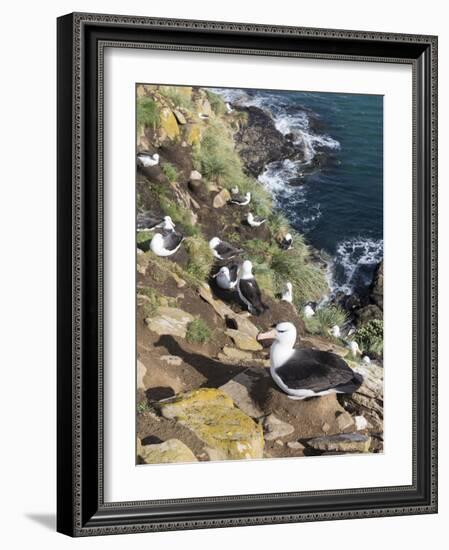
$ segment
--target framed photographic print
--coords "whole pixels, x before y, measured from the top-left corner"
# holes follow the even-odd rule
[[[437,37],[426,36],[72,13],[58,19],[58,531],[77,536],[427,513],[437,512],[436,294],[437,102]]]

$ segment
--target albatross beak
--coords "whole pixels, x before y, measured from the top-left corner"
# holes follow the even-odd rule
[[[257,336],[257,341],[272,339],[274,339],[277,337],[277,333],[275,329],[273,329],[269,331],[264,333],[259,333]]]

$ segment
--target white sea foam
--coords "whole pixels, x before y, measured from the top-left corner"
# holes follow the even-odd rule
[[[354,291],[354,287],[361,282],[369,285],[370,280],[363,280],[364,271],[372,275],[375,267],[383,258],[383,240],[359,237],[342,241],[337,246],[335,255],[333,261],[329,267],[329,281],[332,292],[342,291],[347,294],[349,294]]]

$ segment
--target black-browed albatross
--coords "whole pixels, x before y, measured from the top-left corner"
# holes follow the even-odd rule
[[[303,400],[302,399],[335,393],[353,393],[359,388],[363,381],[363,377],[351,369],[343,359],[334,353],[307,348],[300,349],[294,348],[297,333],[296,328],[291,322],[280,322],[273,330],[259,335],[257,340],[274,339],[270,352],[270,372],[275,384],[293,399]]]

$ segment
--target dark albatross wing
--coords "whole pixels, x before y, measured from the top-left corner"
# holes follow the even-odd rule
[[[254,277],[250,279],[241,279],[238,284],[240,293],[243,298],[256,313],[259,314],[263,313],[268,308],[262,301],[261,292],[259,287]]]
[[[231,258],[244,251],[241,249],[239,249],[235,247],[224,241],[220,241],[220,242],[215,248],[215,249],[219,256],[223,259],[231,259]]]
[[[352,393],[361,385],[363,378],[352,370],[342,358],[330,352],[321,351],[310,349],[298,349],[289,360],[280,367],[276,369],[276,373],[287,386],[292,389],[300,389],[311,390],[317,393],[332,389],[336,390],[343,393]]]
[[[151,213],[147,212],[138,212],[137,215],[137,230],[147,230],[154,229],[157,225],[161,224],[164,220],[163,218],[158,218],[154,217]]]
[[[174,231],[162,231],[163,239],[163,246],[168,250],[173,250],[179,246],[184,239],[183,235]]]

